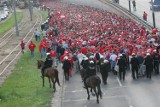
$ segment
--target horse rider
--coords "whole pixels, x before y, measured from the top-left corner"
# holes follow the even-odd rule
[[[88,57],[86,57],[82,60],[81,64],[84,70],[85,69],[86,70],[87,69],[89,64]]]
[[[69,71],[71,67],[71,64],[69,60],[68,61],[68,56],[65,56],[64,59],[62,69],[63,67],[64,72],[65,80],[69,80]]]
[[[52,59],[50,55],[50,53],[46,53],[47,57],[44,63],[44,65],[41,72],[42,74],[42,78],[44,75],[44,73],[46,69],[52,67]]]
[[[108,68],[110,68],[110,64],[108,60],[101,59],[100,66],[100,70],[102,78],[104,85],[108,84],[107,83],[108,73],[110,69]]]
[[[84,77],[84,86],[86,86],[86,80],[87,80],[87,78],[89,78],[90,76],[96,75],[96,66],[95,66],[94,61],[90,61],[89,64],[86,70],[86,72],[85,72],[85,77]],[[84,88],[85,88],[85,87]]]
[[[159,74],[159,66],[160,56],[157,52],[156,50],[152,51],[154,52],[153,57],[154,64],[154,68],[155,74]]]

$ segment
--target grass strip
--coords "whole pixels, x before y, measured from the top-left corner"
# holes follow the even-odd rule
[[[3,23],[0,24],[0,36],[2,36],[5,32],[9,30],[13,27],[15,23],[14,14],[12,13],[10,17],[8,18],[10,19],[8,19]],[[20,22],[23,16],[22,12],[17,12],[16,14],[17,18],[17,22]]]
[[[16,65],[14,70],[11,72],[13,72],[5,81],[0,87],[0,103],[1,107],[42,107],[51,107],[51,100],[53,96],[53,89],[49,87],[48,79],[46,77],[45,80],[45,87],[42,87],[42,80],[40,76],[40,70],[37,69],[37,59],[39,59],[38,42],[36,42],[35,58],[31,58],[30,51],[28,51],[24,54],[21,56]],[[47,18],[45,17],[43,17],[43,20]],[[28,48],[27,45],[26,48]]]

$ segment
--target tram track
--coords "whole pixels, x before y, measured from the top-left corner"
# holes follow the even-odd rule
[[[7,38],[11,38],[9,39],[8,40],[4,39],[5,40],[3,41],[8,41],[10,40],[10,42],[8,42],[4,45],[2,45],[2,47],[0,43],[0,60],[1,58],[0,65],[0,70],[1,68],[0,75],[0,84],[2,84],[4,80],[11,72],[14,67],[15,63],[16,65],[17,60],[19,57],[21,53],[20,42],[23,39],[25,41],[26,47],[32,39],[34,35],[34,32],[35,28],[39,27],[42,22],[42,17],[40,13],[38,12],[36,12],[35,18],[34,21],[30,22],[26,21],[28,22],[22,23],[20,30],[21,29],[23,29],[20,33],[21,36],[19,37],[15,37],[12,38],[13,35],[14,36],[15,36],[15,32],[12,32],[12,36],[10,35],[11,34],[7,33],[9,35],[6,35]],[[38,11],[39,10],[34,10],[37,11]],[[4,37],[2,38],[5,38],[5,35]],[[7,45],[9,46],[6,46]],[[3,50],[4,49],[6,50]]]

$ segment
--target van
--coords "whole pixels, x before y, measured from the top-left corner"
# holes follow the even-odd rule
[[[160,11],[160,0],[153,0],[153,10],[156,11]],[[152,10],[152,4],[151,2],[150,10]]]

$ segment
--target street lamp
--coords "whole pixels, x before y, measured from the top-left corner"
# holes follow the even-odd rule
[[[13,0],[13,4],[14,12],[15,22],[16,34],[18,36],[19,36],[19,32],[18,27],[16,14],[15,4],[15,0]]]
[[[131,4],[130,0],[128,0],[129,4],[129,12],[131,12]]]
[[[155,29],[156,26],[155,21],[155,17],[153,4],[153,0],[151,0],[152,8],[152,12],[153,22],[153,26]]]
[[[33,13],[32,4],[30,0],[29,1],[29,6],[30,18],[31,22],[32,20],[32,11]]]

